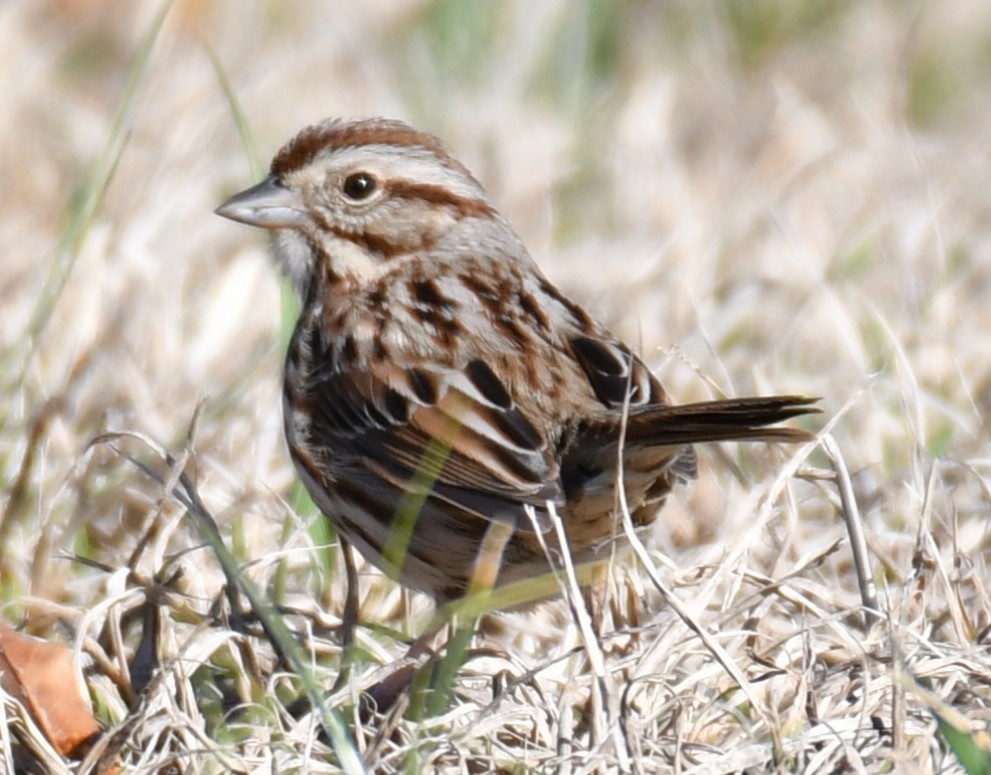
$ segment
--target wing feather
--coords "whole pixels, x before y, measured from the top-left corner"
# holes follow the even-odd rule
[[[548,500],[564,504],[559,467],[548,441],[518,407],[490,366],[476,359],[460,369],[409,367],[383,361],[363,370],[318,371],[301,391],[310,407],[313,426],[307,435],[312,454],[320,455],[318,444],[324,445],[342,471],[357,465],[404,492],[419,492],[444,501],[489,520],[513,520],[524,530],[532,526],[524,514],[524,505],[543,507]]]

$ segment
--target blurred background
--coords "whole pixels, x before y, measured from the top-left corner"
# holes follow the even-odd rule
[[[366,0],[360,3],[192,1],[111,5],[83,0],[25,0],[0,6],[4,74],[0,94],[0,309],[5,407],[0,416],[0,489],[7,557],[32,557],[39,523],[72,536],[106,510],[115,515],[101,531],[130,530],[110,460],[81,455],[91,437],[101,430],[138,430],[172,448],[182,440],[199,397],[209,398],[198,442],[218,511],[268,510],[293,479],[282,448],[278,386],[281,358],[280,287],[262,236],[213,216],[216,204],[261,176],[273,152],[302,126],[332,115],[400,117],[439,135],[482,181],[550,276],[638,347],[679,400],[737,393],[798,391],[826,396],[827,418],[847,406],[836,431],[867,498],[902,499],[936,455],[985,458],[991,348],[990,132],[991,9],[965,0],[938,3],[793,3],[785,1],[460,3],[455,0]],[[230,96],[243,112],[244,142]],[[84,542],[125,540],[101,533]]]
[[[262,235],[212,215],[220,201],[260,178],[276,149],[300,128],[329,116],[397,116],[439,136],[482,181],[550,278],[637,347],[679,401],[757,392],[800,392],[824,396],[825,416],[851,470],[874,548],[892,580],[908,575],[916,533],[922,523],[987,581],[988,410],[991,388],[991,6],[969,0],[799,3],[788,0],[552,0],[473,3],[456,0],[177,0],[170,4],[51,0],[8,0],[0,6],[0,385],[0,545],[8,614],[23,614],[30,598],[84,606],[105,578],[61,558],[68,550],[117,568],[129,557],[159,492],[113,450],[87,444],[105,430],[139,431],[175,452],[182,448],[197,401],[208,398],[196,437],[196,471],[203,495],[243,556],[258,559],[285,540],[293,475],[282,443],[279,385],[285,329],[281,286]],[[748,477],[774,476],[746,450],[709,453],[703,477],[663,521],[661,544],[691,562],[695,547],[730,541],[748,524],[753,503],[733,506]],[[806,494],[799,519],[765,570],[771,573],[843,536],[831,497]],[[855,603],[848,562],[838,560],[822,572]],[[215,581],[197,568],[187,583],[207,596]],[[184,541],[174,520],[157,541]],[[731,454],[735,477],[712,463]]]

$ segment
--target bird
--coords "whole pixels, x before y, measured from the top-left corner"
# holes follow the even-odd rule
[[[293,286],[301,311],[288,347],[284,372],[283,413],[288,450],[302,482],[339,537],[391,577],[445,605],[470,593],[491,535],[501,536],[488,583],[500,587],[541,578],[560,566],[563,551],[578,565],[593,563],[616,544],[621,492],[632,523],[640,531],[655,522],[672,487],[697,477],[696,443],[731,441],[804,442],[814,437],[809,431],[780,423],[818,411],[816,398],[800,395],[744,397],[675,404],[641,357],[547,278],[476,178],[436,137],[397,120],[331,118],[303,129],[276,153],[265,179],[226,200],[215,212],[223,217],[270,231],[276,262]],[[553,528],[555,517],[563,528],[563,542]]]

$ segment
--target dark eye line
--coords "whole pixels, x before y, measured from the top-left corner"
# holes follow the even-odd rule
[[[347,198],[353,201],[361,201],[366,199],[372,195],[379,187],[376,179],[371,173],[360,171],[351,174],[346,177],[342,186],[342,191]]]

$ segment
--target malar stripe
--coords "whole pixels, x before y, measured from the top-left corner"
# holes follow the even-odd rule
[[[380,235],[367,232],[356,232],[343,229],[327,221],[318,210],[313,215],[322,229],[343,240],[350,241],[367,252],[388,259],[406,253],[412,249],[408,246],[401,246]],[[324,262],[329,264],[333,262]]]
[[[396,244],[381,236],[366,232],[358,233],[341,232],[334,232],[342,238],[348,239],[362,247],[368,252],[389,259],[408,252],[408,248]]]
[[[311,214],[318,225],[324,231],[332,234],[340,239],[348,241],[360,247],[366,252],[387,260],[419,250],[429,250],[433,245],[435,241],[431,235],[420,235],[420,241],[416,244],[398,244],[381,235],[366,231],[358,232],[344,229],[328,221],[318,210]],[[321,247],[316,253],[323,252]]]

